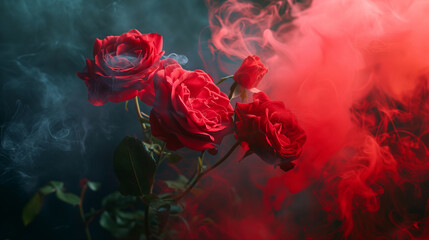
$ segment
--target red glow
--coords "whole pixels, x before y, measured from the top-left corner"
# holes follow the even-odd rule
[[[429,94],[428,89],[429,67],[429,2],[422,0],[314,0],[309,8],[306,4],[288,4],[295,1],[276,1],[264,6],[236,0],[227,0],[222,4],[208,1],[212,35],[210,47],[226,75],[233,73],[242,59],[253,54],[258,55],[269,70],[259,86],[275,100],[281,100],[298,118],[308,137],[301,159],[297,160],[296,168],[286,173],[257,161],[255,156],[239,162],[233,161],[213,173],[202,183],[208,191],[186,199],[193,214],[212,219],[195,221],[195,239],[429,239],[428,223],[429,175]],[[188,239],[189,235],[184,234],[183,239]],[[232,65],[230,59],[238,63]]]

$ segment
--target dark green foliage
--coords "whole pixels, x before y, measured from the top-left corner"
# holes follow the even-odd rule
[[[118,146],[114,154],[114,167],[116,175],[120,183],[119,191],[125,195],[142,196],[151,192],[156,165],[155,162],[148,149],[140,140],[126,136]]]
[[[70,193],[66,193],[64,187],[64,183],[57,181],[51,181],[46,185],[42,187],[35,193],[31,199],[25,206],[22,213],[22,219],[25,226],[32,222],[39,213],[42,207],[44,197],[49,194],[56,192],[57,198],[68,204],[75,206],[80,203],[80,199],[77,195]]]

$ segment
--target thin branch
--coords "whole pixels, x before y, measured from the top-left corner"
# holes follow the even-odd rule
[[[188,186],[186,190],[172,199],[173,200],[178,200],[180,199],[190,191],[197,183],[203,176],[207,174],[214,169],[224,162],[233,152],[240,144],[241,143],[237,142],[231,148],[225,155],[208,169],[197,176],[195,180]]]
[[[85,232],[87,240],[91,240],[91,236],[89,231],[89,227],[86,223],[86,221],[83,209],[83,202],[84,196],[87,186],[87,184],[85,184],[82,188],[80,196],[80,201],[78,205],[79,206],[80,216],[83,223],[84,224]]]

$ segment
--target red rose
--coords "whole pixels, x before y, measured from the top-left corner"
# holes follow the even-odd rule
[[[94,60],[86,59],[86,67],[83,73],[78,73],[78,75],[85,83],[88,88],[89,100],[93,105],[99,106],[108,101],[115,102],[122,102],[133,98],[139,95],[144,103],[151,105],[154,99],[154,93],[153,84],[150,76],[157,68],[158,62],[163,53],[162,48],[162,36],[155,33],[143,34],[134,29],[119,36],[109,36],[102,40],[96,39],[93,51]]]
[[[247,89],[251,89],[256,87],[259,83],[268,70],[260,60],[261,59],[257,56],[248,56],[242,63],[240,67],[235,73],[233,77],[234,81],[241,85],[242,86]]]
[[[253,95],[253,103],[237,103],[235,111],[235,130],[238,141],[244,142],[248,144],[250,150],[257,154],[264,161],[272,164],[277,163],[285,171],[291,169],[295,165],[291,161],[297,159],[300,155],[302,151],[302,147],[306,140],[306,135],[302,128],[299,126],[295,117],[290,111],[286,109],[283,103],[279,101],[271,101],[265,93],[261,92]]]
[[[199,151],[208,150],[216,150],[216,144],[219,144],[224,136],[232,131],[232,121],[233,109],[226,94],[222,93],[219,88],[215,85],[210,75],[201,70],[191,71],[185,71],[175,60],[167,59],[169,63],[163,62],[163,67],[155,74],[154,78],[155,94],[156,98],[150,116],[150,122],[153,136],[165,141],[167,149],[174,150],[184,147]]]

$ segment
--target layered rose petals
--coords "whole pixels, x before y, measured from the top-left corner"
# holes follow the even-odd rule
[[[184,70],[175,60],[167,59],[162,63],[163,67],[154,75],[154,84],[156,93],[156,97],[150,117],[153,136],[165,141],[169,150],[175,150],[184,147],[199,151],[208,150],[214,150],[224,136],[232,131],[232,121],[233,109],[226,94],[222,93],[208,74],[201,70],[191,71]]]
[[[94,60],[87,59],[85,71],[77,74],[85,83],[88,88],[89,100],[93,105],[100,106],[108,101],[113,102],[122,102],[133,98],[139,96],[143,102],[150,105],[154,102],[154,91],[152,77],[155,71],[158,67],[160,58],[163,54],[162,47],[162,36],[155,33],[143,34],[134,29],[119,36],[109,36],[102,40],[96,39],[94,45],[93,54]]]
[[[251,103],[237,103],[235,111],[235,130],[238,141],[247,143],[249,149],[258,155],[264,161],[271,164],[279,164],[284,171],[293,168],[294,164],[291,162],[299,157],[302,151],[302,147],[306,140],[306,135],[304,131],[299,125],[293,113],[286,109],[283,103],[278,101],[271,101],[265,93],[262,92],[254,94],[254,101]]]

